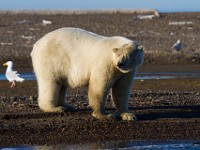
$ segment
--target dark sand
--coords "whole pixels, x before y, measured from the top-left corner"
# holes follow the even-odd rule
[[[200,79],[174,79],[172,80],[146,80],[142,82],[139,80],[136,81],[130,98],[129,105],[131,111],[136,113],[139,120],[136,122],[127,122],[118,120],[102,121],[94,119],[91,115],[91,111],[88,105],[87,96],[87,89],[83,88],[72,90],[68,90],[69,97],[67,99],[69,103],[77,107],[77,111],[64,114],[45,114],[38,108],[36,98],[37,94],[36,83],[35,81],[27,81],[19,85],[14,89],[9,88],[8,81],[1,81],[0,91],[2,92],[0,107],[0,145],[17,145],[28,144],[33,145],[77,143],[87,143],[101,141],[114,141],[118,140],[122,141],[137,140],[200,140],[200,95],[199,91],[200,87]],[[114,112],[115,109],[109,96],[106,104],[108,112]]]
[[[12,89],[7,81],[0,81],[0,146],[24,145],[25,144],[33,145],[77,143],[84,143],[110,141],[157,140],[200,140],[200,78],[193,78],[189,79],[146,80],[142,82],[136,79],[130,98],[129,103],[130,110],[136,114],[138,118],[138,122],[129,122],[117,120],[104,121],[94,119],[91,115],[91,110],[88,105],[86,88],[80,88],[75,90],[69,89],[67,101],[76,107],[77,111],[64,114],[47,114],[42,112],[37,105],[37,88],[36,81],[27,81],[17,84],[16,88]],[[0,14],[1,19],[0,22],[0,43],[14,43],[11,45],[0,45],[0,62],[1,64],[10,59],[15,62],[15,69],[21,72],[32,72],[31,62],[29,54],[32,48],[33,43],[43,35],[48,32],[59,27],[72,26],[83,28],[89,30],[105,35],[122,35],[136,40],[146,47],[146,51],[145,64],[140,68],[140,72],[148,71],[149,72],[199,72],[199,51],[200,13],[179,13],[175,14],[161,14],[161,17],[151,20],[135,20],[133,14],[119,14],[77,15],[62,15],[14,14]],[[183,39],[184,45],[183,52],[176,52],[170,48],[178,38]],[[169,21],[193,21],[193,25],[175,26],[169,26]],[[109,95],[106,105],[108,112],[115,112],[112,100]],[[54,21],[52,25],[46,26],[40,25],[43,19]],[[35,37],[29,40],[20,38],[22,35]],[[0,67],[0,72],[3,73],[5,68]]]

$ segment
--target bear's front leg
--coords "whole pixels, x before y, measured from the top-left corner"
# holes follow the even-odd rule
[[[131,73],[124,74],[124,76],[119,80],[118,80],[112,88],[112,96],[114,100],[115,105],[118,110],[118,111],[116,115],[118,115],[115,117],[119,117],[123,120],[137,120],[136,116],[132,113],[129,112],[128,107],[128,101],[130,94],[134,78],[134,73],[136,72],[129,72]]]
[[[106,97],[109,91],[109,90],[104,87],[106,86],[102,84],[106,82],[98,82],[98,80],[96,80],[96,81],[92,83],[90,81],[89,87],[89,91],[88,96],[89,100],[89,104],[93,111],[92,116],[98,119],[111,119],[114,117],[110,114],[106,114],[105,107],[105,103]]]

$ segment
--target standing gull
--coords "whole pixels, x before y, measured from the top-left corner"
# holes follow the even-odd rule
[[[7,66],[6,73],[5,74],[6,78],[10,81],[8,82],[12,82],[11,86],[12,88],[16,86],[16,82],[15,84],[16,80],[18,82],[22,82],[25,80],[22,78],[18,76],[21,75],[16,72],[18,71],[14,71],[12,70],[13,64],[13,62],[11,61],[9,61],[4,64],[3,65],[3,66]]]
[[[181,39],[177,40],[177,42],[173,45],[172,49],[173,47],[176,51],[180,51],[182,48],[182,44],[180,40]]]

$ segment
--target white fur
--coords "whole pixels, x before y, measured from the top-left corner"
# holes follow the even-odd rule
[[[129,57],[126,58],[127,65],[124,66],[125,70],[117,68],[117,63],[122,60],[122,56],[129,56],[129,52],[138,47],[137,43],[123,37],[106,37],[98,35],[97,34],[80,29],[74,28],[62,28],[49,33],[35,43],[32,53],[31,53],[33,65],[38,82],[39,94],[38,102],[41,109],[47,112],[59,112],[63,110],[63,108],[68,107],[65,101],[65,96],[66,88],[69,87],[74,88],[82,86],[89,86],[89,103],[93,110],[93,115],[97,118],[105,118],[105,100],[109,90],[115,85],[115,89],[120,88],[118,93],[119,97],[114,96],[117,104],[119,100],[120,105],[116,104],[119,112],[119,115],[123,113],[127,115],[128,109],[128,99],[134,76],[136,70],[143,60],[143,51],[136,52],[137,56],[134,53],[134,58],[138,61],[133,63]],[[118,47],[123,53],[112,50]],[[122,47],[124,44],[128,45],[126,49]],[[131,117],[122,117],[126,119]]]

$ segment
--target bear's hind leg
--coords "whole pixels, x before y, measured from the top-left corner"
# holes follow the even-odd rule
[[[60,113],[66,110],[65,109],[63,106],[59,105],[58,97],[59,93],[59,91],[61,87],[57,82],[51,81],[45,81],[45,79],[41,80],[38,80],[39,94],[38,100],[38,104],[41,110],[43,110],[45,112],[58,112]]]
[[[65,109],[65,111],[70,111],[73,110],[71,111],[76,110],[72,105],[68,104],[67,103],[65,99],[66,99],[66,88],[67,90],[66,86],[62,85],[64,86],[61,86],[59,93],[58,101],[60,106],[63,106]]]

